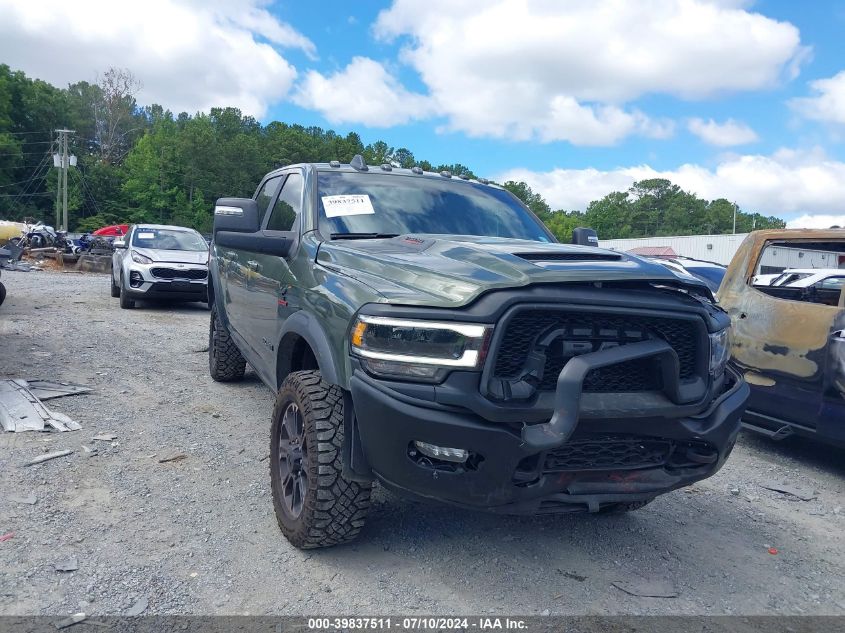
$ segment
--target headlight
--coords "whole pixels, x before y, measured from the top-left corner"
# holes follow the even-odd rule
[[[730,327],[710,335],[710,373],[714,376],[718,376],[722,374],[730,357],[731,352]]]
[[[135,251],[131,251],[131,257],[134,262],[141,264],[149,264],[153,262],[153,260],[146,256]]]
[[[434,322],[370,316],[359,316],[351,331],[351,348],[354,354],[362,359],[362,364],[369,373],[384,377],[427,382],[440,382],[450,369],[479,369],[483,363],[493,326],[463,323]]]

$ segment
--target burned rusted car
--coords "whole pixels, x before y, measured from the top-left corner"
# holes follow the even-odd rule
[[[754,232],[747,237],[734,257],[718,293],[721,306],[730,314],[733,325],[732,357],[753,389],[743,421],[746,427],[779,440],[793,434],[815,437],[832,443],[845,444],[845,290],[845,267],[841,276],[827,276],[816,283],[801,287],[755,284],[755,278],[789,269],[837,269],[845,265],[845,230],[771,230]]]

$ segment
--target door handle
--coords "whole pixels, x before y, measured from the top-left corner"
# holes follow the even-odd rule
[[[247,262],[247,266],[250,270],[255,271],[260,271],[261,267],[259,263],[256,261],[251,260]]]

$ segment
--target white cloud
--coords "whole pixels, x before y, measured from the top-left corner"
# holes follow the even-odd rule
[[[832,77],[813,81],[809,85],[817,96],[802,98],[797,98],[790,100],[789,105],[796,111],[808,119],[837,124],[845,124],[845,71],[842,71]]]
[[[671,133],[671,124],[650,119],[640,111],[624,106],[646,94],[667,94],[687,99],[710,97],[731,91],[756,90],[777,84],[806,54],[795,26],[744,10],[747,3],[741,0],[649,0],[645,2],[623,2],[619,0],[499,0],[482,4],[439,0],[395,0],[390,8],[381,12],[373,29],[378,37],[390,40],[398,37],[404,44],[402,60],[415,69],[429,90],[436,113],[447,118],[447,128],[472,135],[515,139],[566,140],[578,145],[614,143],[631,134],[664,137]]]
[[[724,147],[747,144],[757,141],[758,137],[754,130],[744,123],[729,119],[722,124],[710,119],[706,121],[700,118],[693,118],[688,121],[688,130],[706,143],[713,145]]]
[[[315,71],[308,72],[293,98],[294,102],[301,106],[319,111],[332,124],[359,123],[374,127],[388,127],[428,116],[430,109],[430,103],[427,97],[409,92],[378,62],[365,57],[355,57],[345,69],[328,76]]]
[[[803,228],[807,229],[818,228],[829,228],[833,226],[837,226],[841,228],[845,228],[845,215],[834,215],[820,214],[816,215],[804,214],[787,222],[787,228]]]
[[[52,0],[33,2],[0,0],[0,59],[14,68],[57,85],[83,80],[93,81],[96,74],[112,66],[129,68],[141,81],[144,87],[138,97],[142,103],[158,103],[176,112],[206,110],[213,106],[228,105],[239,107],[247,114],[263,116],[269,104],[286,96],[297,71],[273,46],[294,47],[313,57],[316,53],[314,43],[263,8],[263,0],[211,0],[149,0],[140,3],[97,1],[63,2]]]
[[[595,169],[556,169],[546,172],[536,172],[524,169],[513,169],[497,176],[498,181],[521,180],[526,182],[556,209],[584,209],[590,201],[601,198],[612,191],[626,191],[634,181],[651,178],[666,178],[685,189],[707,199],[725,198],[737,202],[744,210],[758,212],[764,215],[788,216],[794,214],[836,214],[841,212],[845,193],[845,163],[828,158],[822,150],[804,151],[782,149],[771,155],[738,155],[726,157],[714,168],[693,164],[685,164],[673,170],[656,170],[646,164],[603,171]]]

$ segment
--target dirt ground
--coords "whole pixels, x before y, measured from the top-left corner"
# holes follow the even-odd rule
[[[378,488],[368,524],[355,544],[305,553],[290,547],[280,534],[271,507],[268,467],[271,392],[250,372],[241,384],[214,384],[207,372],[208,313],[200,303],[181,307],[141,304],[134,310],[123,310],[109,296],[107,275],[2,272],[9,296],[0,310],[0,378],[58,379],[91,385],[93,393],[51,400],[46,404],[82,423],[82,431],[0,435],[0,536],[14,532],[14,537],[0,542],[0,614],[121,614],[146,600],[146,614],[524,614],[845,614],[845,511],[845,452],[803,441],[773,442],[745,433],[725,468],[712,479],[664,496],[630,515],[517,518],[486,515],[409,502]],[[637,597],[624,592],[612,583],[659,583],[676,597]],[[761,487],[773,481],[812,491],[817,498],[805,501]],[[45,451],[72,449],[71,455],[26,468],[24,463]],[[29,495],[38,498],[33,506],[9,498]],[[114,433],[115,441],[92,440],[99,433]]]

